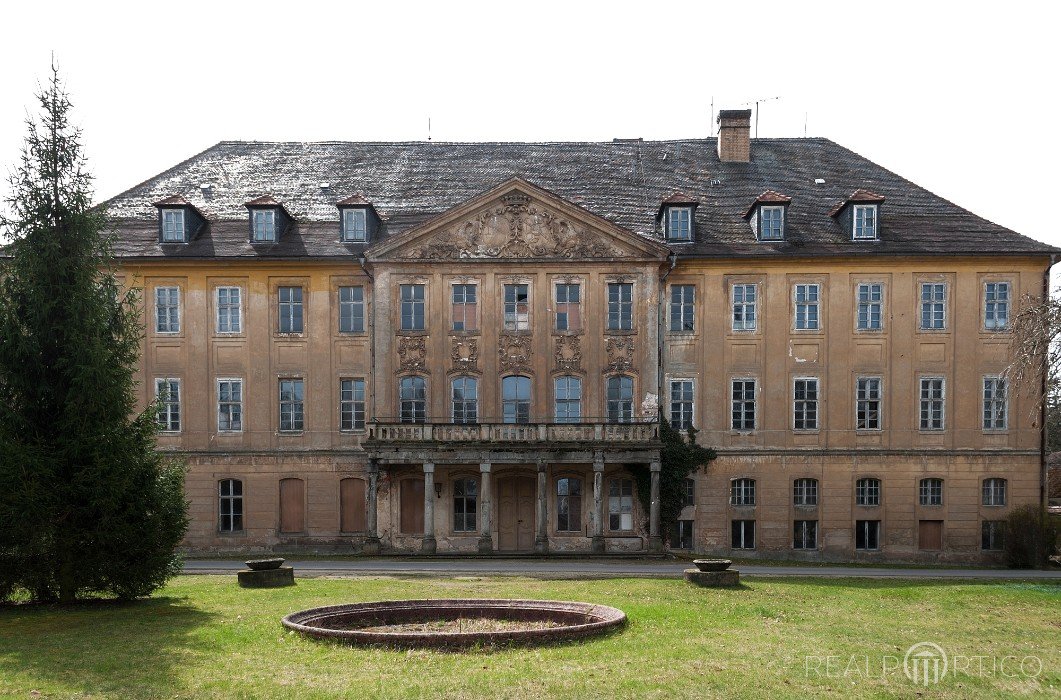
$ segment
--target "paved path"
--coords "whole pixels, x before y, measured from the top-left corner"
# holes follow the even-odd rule
[[[668,560],[616,559],[456,559],[366,558],[362,559],[296,559],[287,561],[301,576],[416,575],[454,576],[459,575],[491,575],[576,578],[644,577],[680,577],[684,569],[693,566],[688,562]],[[885,568],[822,566],[769,566],[737,565],[742,575],[786,577],[801,576],[825,577],[1010,580],[1042,580],[1061,583],[1061,570],[959,569],[949,568]],[[212,573],[231,574],[243,567],[242,562],[235,560],[188,559],[184,566],[184,573]]]

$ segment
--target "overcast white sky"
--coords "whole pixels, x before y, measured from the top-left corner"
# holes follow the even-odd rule
[[[829,137],[970,210],[1039,240],[1061,245],[1057,214],[1044,213],[1061,189],[1056,77],[1061,61],[1058,3],[975,3],[647,2],[416,3],[219,2],[206,3],[20,2],[6,5],[0,61],[0,170],[11,170],[25,134],[23,121],[54,50],[75,105],[100,200],[121,192],[221,140],[425,140],[430,115],[434,140],[609,140],[615,137],[684,138],[712,136],[711,108],[741,108],[754,99],[780,97],[760,105],[759,136],[816,136]]]

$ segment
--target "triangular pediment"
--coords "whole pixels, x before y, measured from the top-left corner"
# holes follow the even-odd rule
[[[590,212],[550,192],[517,177],[452,208],[440,215],[403,233],[380,242],[365,253],[369,260],[612,260],[664,260],[670,251],[663,244],[638,235]]]

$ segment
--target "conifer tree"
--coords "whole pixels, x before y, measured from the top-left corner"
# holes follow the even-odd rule
[[[26,594],[35,599],[69,602],[86,595],[112,595],[123,599],[147,595],[179,570],[175,550],[187,527],[187,505],[183,493],[184,466],[155,450],[156,404],[137,413],[137,383],[133,377],[143,338],[139,294],[117,279],[104,212],[91,206],[92,188],[80,142],[80,130],[69,122],[71,105],[54,65],[50,79],[37,96],[40,114],[26,118],[28,130],[20,160],[10,176],[9,214],[1,220],[9,241],[0,251],[0,600]]]

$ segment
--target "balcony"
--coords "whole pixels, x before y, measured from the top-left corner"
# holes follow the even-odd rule
[[[646,422],[609,422],[605,419],[583,418],[579,423],[514,423],[492,422],[466,423],[438,422],[411,423],[388,419],[367,422],[367,445],[427,445],[460,447],[475,446],[509,447],[514,446],[558,447],[657,446],[659,442],[659,424],[657,420]]]

